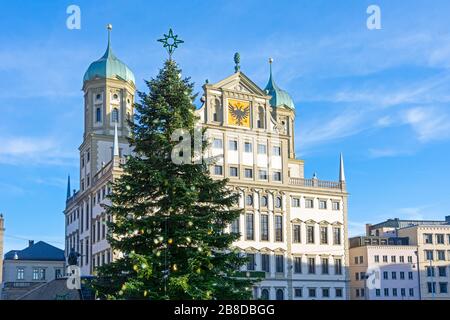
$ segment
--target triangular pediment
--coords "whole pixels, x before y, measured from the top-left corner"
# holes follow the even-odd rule
[[[256,84],[242,72],[236,72],[230,76],[212,85],[213,89],[220,89],[242,93],[260,96],[263,97],[268,97],[266,93]]]

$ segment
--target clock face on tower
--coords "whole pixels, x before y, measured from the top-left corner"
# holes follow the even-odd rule
[[[244,101],[232,99],[228,99],[228,124],[233,125],[246,127],[250,127],[250,101]]]

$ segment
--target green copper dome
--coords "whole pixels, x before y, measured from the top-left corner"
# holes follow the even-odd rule
[[[269,60],[270,66],[270,75],[269,80],[265,88],[266,92],[271,96],[270,103],[272,107],[276,107],[279,106],[284,105],[293,110],[295,109],[294,103],[290,95],[285,91],[281,89],[276,85],[272,75],[272,59]]]
[[[83,81],[87,81],[92,80],[96,78],[106,78],[121,79],[128,82],[135,84],[135,78],[133,73],[128,67],[128,66],[118,59],[113,53],[110,44],[110,38],[108,35],[108,45],[106,51],[102,57],[98,60],[91,63],[84,75]]]

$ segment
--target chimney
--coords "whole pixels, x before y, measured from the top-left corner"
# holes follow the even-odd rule
[[[372,224],[367,224],[365,225],[366,227],[366,236],[371,236],[370,228],[372,227]]]
[[[29,247],[30,247],[34,245],[34,240],[29,240]]]

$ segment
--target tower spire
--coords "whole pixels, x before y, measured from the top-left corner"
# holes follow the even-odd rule
[[[107,27],[108,33],[108,37],[107,48],[105,52],[105,53],[102,58],[106,58],[114,56],[113,55],[111,47],[111,34],[112,26],[113,25],[109,24],[105,27]]]
[[[115,123],[114,136],[113,154],[113,157],[118,157],[120,156],[119,151],[118,132],[117,127],[117,122]]]
[[[345,175],[344,164],[344,160],[342,152],[340,155],[340,166],[339,181],[341,182],[345,182],[346,180]]]
[[[65,199],[69,199],[71,195],[71,189],[70,178],[70,174],[68,175],[67,188],[67,198]]]

